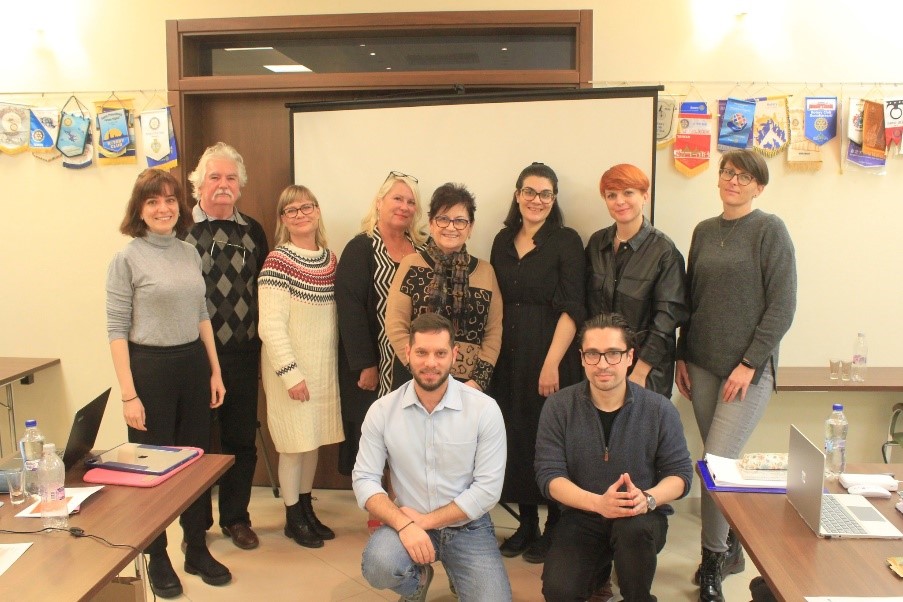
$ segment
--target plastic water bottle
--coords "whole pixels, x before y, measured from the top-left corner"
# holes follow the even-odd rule
[[[843,412],[843,404],[833,404],[833,412],[825,422],[825,429],[826,477],[831,480],[836,480],[845,470],[846,458],[845,453],[846,441],[848,430],[848,422]]]
[[[25,470],[25,490],[28,495],[36,497],[40,495],[37,475],[39,463],[42,457],[44,441],[44,435],[37,429],[37,420],[31,419],[25,422],[26,429],[23,435],[19,442],[19,450],[22,457]]]
[[[41,515],[44,528],[69,529],[69,516],[66,498],[64,481],[65,477],[65,470],[62,460],[57,456],[55,444],[49,443],[43,445],[43,456],[40,462],[38,472],[41,495]]]
[[[851,381],[864,382],[866,377],[868,347],[865,334],[859,331],[854,348],[854,353],[852,362]]]

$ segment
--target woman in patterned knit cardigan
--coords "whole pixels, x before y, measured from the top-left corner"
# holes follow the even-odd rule
[[[406,355],[405,350],[413,317],[428,312],[439,313],[452,321],[459,352],[450,372],[452,376],[480,390],[487,388],[501,348],[502,326],[502,298],[493,268],[488,262],[468,255],[465,244],[472,232],[475,212],[475,198],[464,186],[448,183],[436,189],[431,198],[429,214],[431,236],[424,251],[407,256],[401,261],[390,290],[386,313],[386,332],[400,362]]]
[[[336,257],[327,247],[319,204],[312,192],[305,187],[292,185],[282,192],[277,207],[276,248],[268,255],[258,279],[260,312],[259,327],[262,342],[262,374],[267,403],[269,429],[280,457],[278,470],[283,500],[286,506],[286,535],[304,547],[322,547],[323,540],[335,538],[334,532],[319,521],[312,508],[311,491],[317,464],[319,447],[343,440],[337,380],[337,326],[334,288]]]

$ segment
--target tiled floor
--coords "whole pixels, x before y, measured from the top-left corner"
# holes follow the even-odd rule
[[[399,599],[393,592],[370,589],[360,574],[360,558],[367,538],[366,515],[358,509],[351,491],[316,490],[315,508],[320,519],[336,531],[338,537],[319,549],[302,548],[283,535],[284,507],[267,487],[255,487],[250,510],[255,529],[262,542],[257,550],[244,551],[237,548],[216,529],[209,532],[208,543],[214,556],[229,567],[233,575],[232,583],[222,587],[207,586],[196,576],[186,575],[182,569],[181,532],[177,522],[169,528],[169,554],[183,583],[184,593],[180,600],[201,601],[293,600],[308,602],[331,601],[378,601]],[[667,545],[659,557],[653,592],[660,602],[697,601],[697,588],[689,582],[699,560],[699,498],[689,498],[676,503],[677,514],[670,519]],[[515,601],[541,601],[541,565],[530,564],[519,558],[505,559]],[[723,583],[727,602],[745,602],[750,599],[748,583],[757,573],[751,561],[747,560],[747,571],[730,577]],[[428,597],[430,601],[453,602],[441,563],[436,564],[436,574]],[[511,535],[517,522],[500,506],[491,512],[500,540]]]

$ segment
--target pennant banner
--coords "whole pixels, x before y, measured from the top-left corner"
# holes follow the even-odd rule
[[[885,145],[884,108],[883,102],[879,102],[864,100],[863,105],[862,134],[862,152],[869,156],[881,159],[886,158]]]
[[[801,108],[790,109],[790,141],[787,151],[787,165],[791,170],[800,171],[817,171],[822,167],[823,161],[821,154],[821,147],[806,136],[805,126],[807,111]]]
[[[754,132],[753,136],[754,144],[754,150],[767,157],[774,157],[785,149],[789,139],[789,121],[786,96],[757,99],[755,113]]]
[[[24,105],[19,105],[7,103],[0,103],[0,151],[9,154],[17,154],[28,150],[30,116],[28,107]]]
[[[30,109],[30,148],[34,156],[43,160],[51,161],[60,157],[60,152],[55,148],[60,125],[60,111],[55,107],[35,107]]]
[[[730,98],[725,101],[719,101],[720,122],[718,140],[718,150],[724,151],[735,149],[748,149],[752,136],[752,127],[757,102]]]
[[[837,128],[838,106],[837,97],[805,97],[805,135],[807,139],[818,145],[822,145],[835,137]]]
[[[178,165],[178,158],[173,127],[169,108],[162,108],[142,112],[140,118],[142,130],[142,141],[148,167],[154,167],[162,169],[170,169]]]
[[[903,98],[889,98],[885,100],[884,124],[885,130],[885,143],[888,154],[900,155],[903,144]]]
[[[92,132],[90,126],[85,134],[83,151],[78,155],[69,157],[68,155],[62,159],[62,163],[63,167],[71,169],[82,169],[92,165],[94,157],[94,147],[92,143]]]
[[[694,176],[706,170],[709,164],[711,144],[711,116],[708,112],[706,102],[686,102],[681,104],[681,111],[678,117],[678,130],[675,138],[673,151],[676,169],[688,177]]]
[[[121,99],[112,97],[103,102],[95,102],[95,109],[97,113],[97,134],[99,141],[97,148],[99,165],[128,164],[137,163],[136,142],[134,127],[134,109],[132,99]]]
[[[657,102],[656,125],[656,140],[657,148],[664,148],[673,142],[676,131],[675,119],[678,113],[676,100],[673,98],[659,96]]]
[[[60,131],[57,141],[57,148],[65,157],[74,158],[84,153],[85,147],[90,126],[90,116],[86,107],[74,96],[70,96],[63,108],[60,123]],[[74,101],[78,112],[67,110],[67,107]]]
[[[846,156],[846,160],[853,165],[872,170],[885,167],[885,158],[881,158],[869,155],[863,152],[862,144],[863,140],[863,116],[864,100],[857,98],[850,98],[850,109],[848,121],[847,135],[849,139]]]

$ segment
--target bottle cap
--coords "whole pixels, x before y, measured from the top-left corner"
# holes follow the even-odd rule
[[[43,453],[46,454],[50,453],[51,454],[55,454],[56,452],[56,445],[53,443],[47,443],[43,444]]]
[[[843,405],[838,403],[834,403],[836,404],[833,404],[833,411],[843,411]]]
[[[26,428],[32,428],[37,426],[37,421],[34,419],[29,419],[25,421],[25,424]]]

